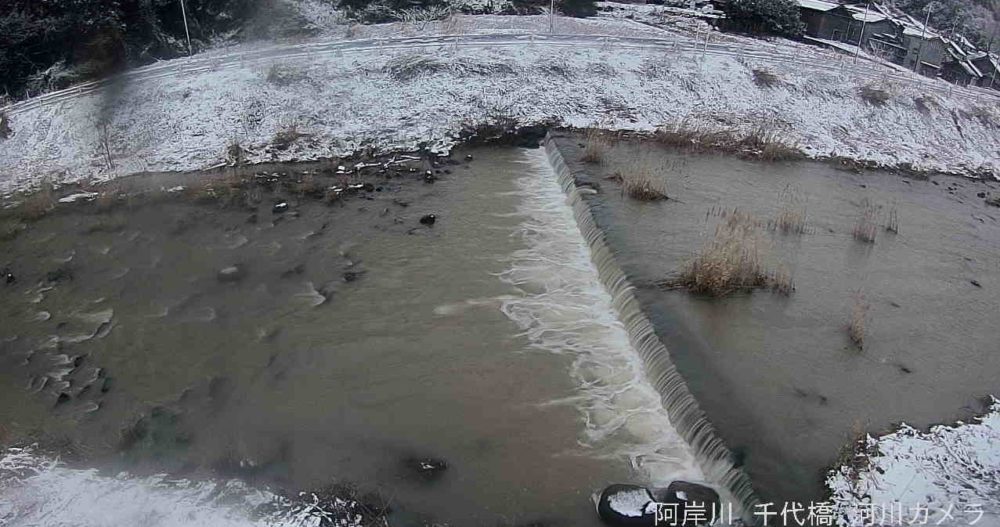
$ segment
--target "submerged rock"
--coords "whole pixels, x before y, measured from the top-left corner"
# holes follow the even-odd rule
[[[426,458],[408,457],[403,460],[404,468],[414,475],[423,480],[428,481],[432,481],[440,478],[447,469],[448,465],[444,460],[433,458]]]
[[[67,266],[63,266],[47,273],[46,274],[46,281],[50,283],[57,283],[65,281],[72,281],[74,276],[72,269]]]
[[[419,223],[424,225],[428,225],[428,226],[436,224],[436,214],[427,214],[420,218]]]

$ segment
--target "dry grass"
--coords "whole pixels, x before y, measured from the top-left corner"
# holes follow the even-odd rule
[[[875,242],[878,230],[879,217],[878,208],[875,204],[866,198],[863,202],[861,211],[852,230],[852,234],[855,239],[862,242],[871,244]]]
[[[781,294],[789,294],[795,289],[790,274],[784,271],[769,272],[762,263],[760,243],[756,234],[761,222],[748,213],[735,209],[718,212],[723,219],[717,226],[713,239],[707,243],[693,261],[683,269],[679,278],[664,283],[669,287],[682,287],[693,293],[721,297],[740,292],[747,292],[756,289],[769,288]]]
[[[923,95],[914,98],[914,103],[917,109],[921,114],[926,115],[930,114],[932,108],[937,106],[937,103],[933,96],[929,95]]]
[[[885,105],[891,97],[889,93],[883,89],[870,85],[859,87],[858,92],[861,99],[870,105],[880,107]]]
[[[227,163],[233,166],[237,166],[243,164],[245,160],[245,154],[246,152],[239,139],[234,137],[230,141],[226,149],[226,155]]]
[[[866,333],[868,313],[870,305],[866,300],[863,292],[860,290],[853,295],[853,302],[850,320],[848,327],[848,335],[851,341],[859,350],[863,349]]]
[[[969,113],[971,116],[977,120],[985,127],[993,129],[998,127],[997,119],[992,111],[986,107],[976,105],[972,107]]]
[[[598,164],[602,163],[607,150],[608,142],[599,129],[591,128],[586,131],[585,136],[585,142],[583,154],[581,158],[585,163]]]
[[[290,66],[286,64],[276,63],[271,66],[268,70],[265,78],[268,83],[281,87],[285,87],[305,81],[307,77],[305,72],[302,69]]]
[[[775,74],[764,68],[756,68],[752,70],[754,84],[759,87],[764,88],[772,88],[781,84],[779,77]]]
[[[615,173],[612,179],[617,180],[622,186],[622,195],[641,201],[656,201],[669,199],[668,197],[665,176],[652,158],[645,157],[634,161],[625,169]]]
[[[0,139],[7,139],[13,135],[13,132],[10,126],[10,122],[9,118],[5,112],[0,112]]]
[[[279,150],[286,150],[299,139],[308,135],[300,131],[299,128],[298,123],[293,121],[282,126],[272,139],[271,143],[273,147]]]
[[[676,148],[700,152],[711,151],[737,153],[748,157],[770,161],[780,161],[798,159],[803,157],[796,145],[788,139],[775,121],[763,121],[748,132],[742,132],[735,130],[711,130],[703,126],[684,123],[671,127],[660,128],[654,134],[654,139],[662,144]]]
[[[4,219],[0,221],[0,241],[9,241],[15,239],[22,232],[26,229],[26,225],[20,221],[12,219]]]
[[[887,216],[885,226],[885,230],[898,235],[899,229],[898,211],[896,207],[892,206],[889,210]]]
[[[43,181],[38,190],[24,196],[19,205],[15,208],[14,212],[16,216],[23,220],[30,221],[35,221],[42,218],[54,209],[56,205],[56,201],[53,192],[53,187],[49,181]]]
[[[327,188],[314,174],[304,174],[294,184],[294,191],[301,196],[308,196],[318,198],[323,198],[326,194]]]
[[[779,195],[779,200],[780,206],[778,214],[775,219],[769,222],[768,229],[785,234],[793,234],[800,235],[806,232],[805,224],[807,213],[805,202],[800,193],[790,185],[787,185]]]

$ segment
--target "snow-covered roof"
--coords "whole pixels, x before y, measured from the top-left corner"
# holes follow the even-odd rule
[[[920,26],[915,27],[911,26],[904,27],[904,34],[908,36],[912,36],[920,38],[922,37],[925,40],[932,40],[940,37],[937,33],[930,29],[929,28],[925,29]]]
[[[882,21],[887,19],[887,17],[878,13],[872,12],[868,12],[867,15],[863,13],[855,13],[851,16],[854,20],[861,21],[868,23],[874,23]]]
[[[975,64],[968,60],[960,60],[956,62],[970,75],[977,77],[983,77],[983,73],[977,68]]]
[[[802,8],[825,12],[836,8],[838,4],[826,2],[821,0],[797,0],[798,5]]]

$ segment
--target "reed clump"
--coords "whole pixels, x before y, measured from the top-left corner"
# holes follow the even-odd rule
[[[591,128],[585,134],[585,140],[583,153],[581,160],[586,163],[595,164],[603,163],[608,145],[606,138],[601,133],[599,129]]]
[[[708,242],[691,262],[683,269],[678,277],[662,284],[670,288],[683,288],[693,293],[721,297],[740,292],[747,292],[757,289],[770,289],[777,293],[787,295],[794,291],[794,286],[790,273],[783,270],[769,271],[763,263],[761,245],[756,234],[762,223],[750,214],[736,209],[715,212],[723,219],[716,227],[713,239]]]
[[[870,306],[861,290],[854,293],[850,320],[848,326],[848,335],[851,341],[859,350],[863,349],[865,340],[868,315]]]
[[[806,233],[806,222],[807,210],[804,199],[801,196],[791,185],[785,187],[779,196],[779,211],[777,215],[768,225],[768,229],[785,234],[800,235]]]
[[[643,157],[629,164],[626,168],[615,173],[611,179],[621,183],[623,195],[639,201],[657,201],[669,199],[665,175],[655,161],[649,157]]]
[[[854,239],[864,243],[873,244],[877,237],[879,218],[878,208],[871,200],[865,199],[862,205],[862,209],[858,217],[852,230],[852,234]]]

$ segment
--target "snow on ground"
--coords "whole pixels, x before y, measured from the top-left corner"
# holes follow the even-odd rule
[[[12,448],[0,453],[0,526],[47,525],[53,526],[96,525],[111,527],[133,527],[141,525],[168,527],[317,527],[321,525],[357,526],[372,524],[364,522],[356,503],[337,498],[319,498],[313,494],[302,496],[300,500],[293,501],[264,490],[255,489],[235,480],[218,482],[172,479],[162,476],[140,478],[122,474],[115,476],[102,475],[96,470],[70,468],[29,448]]]
[[[398,43],[391,39],[343,41],[351,47],[334,47],[328,39],[281,45],[229,48],[186,59],[161,63],[130,73],[128,82],[44,104],[17,106],[10,110],[13,137],[0,141],[0,192],[9,192],[48,177],[57,181],[110,178],[137,172],[199,169],[225,162],[230,143],[244,147],[250,162],[343,156],[364,149],[380,151],[428,147],[441,152],[453,146],[462,128],[505,118],[527,125],[551,120],[566,125],[649,131],[661,126],[678,126],[746,133],[762,127],[776,131],[812,157],[840,156],[892,165],[907,163],[919,168],[958,172],[1000,167],[1000,114],[976,100],[943,94],[925,95],[919,86],[812,62],[768,62],[765,57],[728,49],[697,52],[683,37],[647,41],[605,38],[597,35],[665,36],[665,31],[627,20],[557,18],[557,29],[576,33],[568,37],[523,34],[547,31],[548,17],[457,16],[459,33],[473,31],[494,36],[417,37]],[[892,95],[883,107],[860,99],[859,89],[872,84]],[[755,86],[753,69],[764,68],[779,76],[780,85],[768,88]],[[366,36],[386,36],[411,23],[360,28]],[[269,148],[281,131],[300,134],[285,151]],[[429,34],[449,31],[449,21],[423,26]]]
[[[991,412],[973,423],[934,427],[926,434],[905,425],[898,431],[879,438],[867,437],[868,464],[856,472],[843,466],[829,475],[827,484],[843,517],[841,524],[850,527],[865,525],[976,525],[990,527],[1000,526],[1000,402],[994,399]]]

